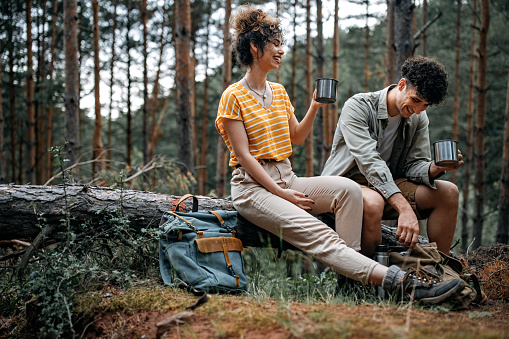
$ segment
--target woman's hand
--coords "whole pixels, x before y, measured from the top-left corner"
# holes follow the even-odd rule
[[[313,199],[308,198],[308,196],[300,192],[290,189],[284,189],[280,192],[279,196],[291,202],[302,209],[307,210],[311,210],[314,203]]]

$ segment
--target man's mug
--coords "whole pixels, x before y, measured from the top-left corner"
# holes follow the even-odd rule
[[[458,164],[458,160],[457,141],[453,140],[438,140],[433,143],[434,153],[434,160],[436,165],[442,167],[453,167]]]
[[[333,103],[336,101],[337,91],[337,86],[338,82],[336,79],[328,78],[317,78],[316,81],[316,101],[322,103]]]

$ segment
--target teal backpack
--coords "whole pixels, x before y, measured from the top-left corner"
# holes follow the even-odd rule
[[[191,195],[185,195],[180,199],[175,212],[171,211],[165,212],[161,219],[160,226],[164,232],[159,241],[159,256],[160,270],[163,281],[170,286],[175,286],[214,293],[238,293],[247,290],[247,282],[242,255],[243,246],[241,240],[235,237],[235,227],[237,223],[237,211],[197,211],[198,207],[197,198]],[[178,212],[180,203],[188,197],[193,197],[193,211],[189,213]]]

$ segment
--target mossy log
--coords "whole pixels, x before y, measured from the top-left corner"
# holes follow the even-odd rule
[[[24,239],[33,240],[40,233],[42,228],[53,225],[57,226],[55,232],[65,229],[65,221],[68,216],[71,223],[76,225],[86,223],[90,226],[100,228],[114,216],[127,218],[132,229],[136,230],[158,228],[162,213],[174,209],[181,196],[161,194],[146,191],[126,190],[82,185],[52,186],[24,185],[0,185],[0,240]],[[237,235],[243,242],[244,246],[261,247],[267,246],[284,249],[294,249],[294,247],[272,234],[252,224],[240,216],[237,228]],[[228,200],[201,196],[197,196],[199,203],[199,210],[234,210],[232,202]],[[397,245],[395,238],[395,229],[382,225],[384,243]],[[192,199],[187,199],[181,206],[181,211],[190,212],[192,208]],[[428,242],[425,238],[421,237],[420,242]],[[332,227],[327,219],[322,219]]]

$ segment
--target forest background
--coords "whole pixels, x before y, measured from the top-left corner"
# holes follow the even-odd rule
[[[112,186],[122,181],[131,188],[178,195],[188,192],[219,197],[229,197],[227,153],[214,125],[220,95],[227,85],[240,79],[245,71],[235,63],[225,22],[243,1],[98,0],[7,0],[0,3],[0,59],[1,79],[0,132],[0,183],[33,184],[57,184],[61,182],[55,155],[64,154],[76,183]],[[509,21],[509,3],[503,0],[431,1],[335,1],[283,0],[277,1],[250,1],[283,20],[286,40],[284,61],[280,70],[269,75],[269,80],[282,83],[289,93],[299,120],[307,110],[315,78],[334,77],[339,80],[338,101],[324,109],[315,122],[313,134],[303,146],[295,146],[293,160],[296,175],[319,175],[326,159],[342,104],[354,93],[379,90],[398,79],[398,67],[401,63],[400,43],[409,35],[410,54],[434,57],[445,65],[449,74],[449,97],[443,105],[429,108],[430,140],[455,138],[465,158],[465,165],[455,173],[448,173],[445,178],[454,181],[460,189],[461,203],[456,237],[464,250],[508,241],[508,103],[509,39],[506,34]],[[402,20],[393,19],[394,12],[407,8],[407,29],[401,29]],[[354,5],[354,13],[344,10]]]

